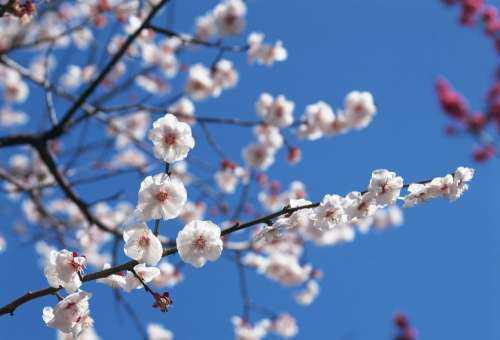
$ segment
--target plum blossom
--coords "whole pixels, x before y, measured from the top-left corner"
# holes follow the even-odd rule
[[[56,288],[63,287],[69,293],[75,292],[81,285],[80,275],[85,267],[86,262],[86,258],[82,256],[78,256],[75,252],[71,252],[65,249],[59,251],[54,250],[50,252],[49,260],[44,269],[44,273],[50,286]]]
[[[457,200],[468,188],[468,182],[471,181],[474,175],[474,169],[465,167],[459,167],[453,174],[449,174],[443,177],[438,177],[429,182],[421,183],[411,183],[408,188],[408,193],[404,198],[404,207],[412,207],[417,204],[422,203],[434,198],[441,197],[447,198],[448,200],[453,201]]]
[[[189,263],[198,268],[202,267],[207,261],[216,261],[221,255],[223,247],[223,243],[221,239],[221,230],[217,225],[210,221],[193,221],[184,226],[184,227],[178,234],[176,241],[178,251],[180,256],[183,261]]]
[[[188,223],[195,220],[201,220],[206,210],[206,204],[203,202],[199,202],[193,203],[195,202],[188,201],[184,206],[180,215],[179,216],[182,221],[187,224]]]
[[[295,105],[292,101],[287,100],[285,96],[280,95],[274,98],[268,93],[262,93],[258,100],[256,104],[256,110],[258,115],[263,118],[264,121],[269,124],[277,127],[282,128],[290,126],[294,122],[293,116],[293,112]]]
[[[286,313],[278,315],[272,322],[270,329],[272,332],[284,338],[292,338],[298,334],[298,327],[295,318],[289,314]]]
[[[331,229],[340,224],[348,222],[348,216],[345,210],[345,199],[337,195],[325,195],[320,205],[316,208],[315,213],[314,220],[314,226],[322,230],[327,230]]]
[[[278,218],[272,226],[267,226],[254,237],[254,240],[257,241],[263,237],[267,240],[276,242],[276,239],[281,238],[284,231],[287,230],[310,228],[309,227],[314,225],[315,214],[313,208],[306,208],[304,209],[300,209],[289,215]],[[312,202],[302,199],[290,199],[288,204],[291,208],[308,206],[312,204]]]
[[[238,316],[233,316],[231,320],[234,326],[235,338],[237,340],[261,340],[266,336],[271,325],[271,321],[268,319],[263,319],[253,325]]]
[[[85,329],[79,334],[77,339],[80,340],[101,340],[101,339],[97,334],[94,328],[90,327]],[[74,340],[74,338],[72,334],[64,333],[60,331],[57,331],[57,340]]]
[[[222,192],[230,194],[235,192],[236,188],[242,178],[243,179],[246,175],[246,171],[241,167],[229,161],[225,160],[221,162],[221,169],[214,174],[214,178],[216,182],[218,187]]]
[[[394,204],[398,198],[401,190],[403,186],[403,181],[402,177],[396,175],[396,173],[384,169],[380,169],[372,172],[372,176],[369,185],[368,190],[372,193],[377,204],[382,206]]]
[[[394,205],[389,207],[386,209],[382,209],[378,210],[373,216],[373,223],[377,229],[382,230],[390,226],[399,226],[403,224],[404,220],[403,212],[398,206]]]
[[[295,294],[295,299],[298,304],[306,306],[312,304],[319,294],[320,289],[319,285],[316,280],[309,280],[306,285],[304,290],[301,291]]]
[[[139,192],[137,210],[142,219],[146,221],[152,219],[162,219],[166,220],[176,218],[181,212],[187,200],[187,192],[182,182],[176,177],[162,173],[152,176],[148,176],[142,181]]]
[[[249,47],[247,54],[249,63],[251,63],[255,61],[260,64],[271,66],[276,62],[281,62],[286,60],[288,56],[287,50],[283,47],[283,43],[281,41],[277,41],[274,45],[268,44],[263,44],[264,38],[264,34],[255,32],[249,34],[247,39],[247,43]]]
[[[123,236],[125,242],[124,251],[127,256],[141,263],[145,263],[148,265],[155,265],[161,260],[163,249],[160,241],[147,226],[145,223],[141,222],[128,228],[128,229],[124,231]]]
[[[298,134],[300,138],[305,138],[309,140],[317,140],[329,131],[330,127],[335,119],[335,115],[331,107],[326,103],[322,101],[307,106],[303,115],[302,123],[299,127]]]
[[[424,184],[416,183],[411,183],[408,188],[408,194],[405,196],[404,207],[413,207],[414,205],[422,203],[433,198],[428,190],[428,186]]]
[[[267,277],[284,285],[289,286],[297,285],[303,283],[309,279],[313,268],[309,265],[301,266],[296,256],[291,255],[279,252],[273,252],[269,257],[264,267],[260,269]]]
[[[78,87],[84,83],[90,81],[95,72],[95,65],[88,65],[82,68],[77,65],[69,65],[65,74],[61,78],[61,85],[69,89],[74,89]]]
[[[211,74],[210,70],[203,65],[199,63],[190,67],[188,74],[188,77],[185,88],[186,92],[190,95],[193,100],[201,100],[206,98],[213,94],[214,84]]]
[[[346,95],[345,102],[345,113],[350,126],[356,129],[361,129],[366,127],[371,121],[377,110],[371,93],[366,92],[353,91]]]
[[[197,18],[196,17],[195,26],[196,24],[195,36],[199,39],[205,41],[209,39],[213,36],[217,34],[217,28],[214,16],[210,12],[206,14]]]
[[[348,194],[345,198],[345,203],[344,208],[348,216],[348,221],[350,222],[355,219],[364,218],[373,215],[378,208],[375,201],[373,193],[369,192],[363,194],[357,191],[353,191]]]
[[[3,107],[5,108],[0,109],[0,126],[7,127],[13,127],[17,125],[22,125],[27,123],[28,121],[28,117],[26,113],[21,111],[16,111],[8,107]]]
[[[254,128],[254,133],[256,136],[258,141],[263,144],[268,146],[273,149],[278,149],[282,147],[284,142],[284,139],[280,132],[278,128],[274,126],[265,124],[261,124]]]
[[[81,50],[85,50],[90,44],[93,40],[94,39],[92,31],[88,28],[84,27],[80,29],[75,31],[71,34],[75,46]]]
[[[147,330],[148,340],[173,340],[174,336],[172,332],[159,324],[154,323],[150,323],[149,325],[148,323]]]
[[[149,112],[141,110],[141,111],[134,112],[123,116],[112,118],[109,123],[108,132],[111,136],[116,136],[116,145],[118,148],[122,148],[130,144],[135,140],[143,140],[146,135],[151,120]]]
[[[119,151],[113,158],[110,165],[115,168],[126,167],[132,167],[137,169],[143,171],[147,168],[148,162],[143,152],[140,151],[133,147],[129,147]]]
[[[145,263],[141,263],[133,267],[134,272],[139,276],[144,283],[149,283],[160,274],[160,270],[155,267],[146,267]],[[130,292],[135,289],[139,289],[144,288],[142,284],[132,272],[128,271],[125,278],[125,285],[123,288],[126,292]]]
[[[261,170],[265,170],[274,163],[275,157],[275,150],[264,144],[260,143],[255,143],[250,145],[243,149],[242,154],[245,161],[248,165],[254,168]]]
[[[234,68],[234,66],[232,62],[226,59],[222,59],[216,63],[213,68],[212,75],[214,86],[212,96],[216,97],[220,94],[223,89],[231,88],[237,85],[239,77],[237,72]]]
[[[241,0],[224,0],[214,8],[213,13],[214,21],[217,28],[217,32],[221,37],[227,35],[238,35],[244,29],[246,21],[245,22],[245,17],[247,9],[245,3]]]
[[[148,136],[154,145],[154,153],[157,158],[169,163],[185,159],[190,150],[195,146],[195,142],[191,132],[191,127],[187,124],[178,120],[177,117],[171,114],[166,114],[165,116],[157,120],[153,124],[153,129],[149,132]]]
[[[216,35],[223,37],[229,35],[238,35],[244,28],[246,23],[245,18],[247,9],[245,3],[241,0],[224,0],[213,8],[214,9],[196,19],[196,38],[203,40],[207,40]]]
[[[4,79],[1,79],[0,84],[3,84],[4,92],[4,97],[5,101],[10,102],[22,103],[26,100],[29,94],[29,88],[27,84],[23,81],[20,74],[16,71],[10,69],[4,68],[0,68],[0,76]]]
[[[89,300],[92,294],[81,291],[66,296],[63,300],[59,301],[55,307],[44,307],[42,318],[48,327],[55,328],[64,333],[71,333],[75,339],[80,333],[86,329],[91,328],[93,324],[93,320],[90,316],[89,307]]]
[[[182,97],[170,106],[169,106],[167,111],[171,113],[177,117],[179,121],[192,125],[195,123],[194,112],[195,114],[195,107],[191,100],[185,97]]]
[[[163,93],[169,91],[169,85],[163,80],[155,75],[150,75],[142,74],[135,77],[135,83],[141,88],[145,91],[154,94]]]

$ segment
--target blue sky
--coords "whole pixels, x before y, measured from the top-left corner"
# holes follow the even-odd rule
[[[372,124],[366,130],[302,145],[303,162],[290,168],[282,152],[269,174],[286,184],[298,178],[305,182],[311,199],[317,200],[327,193],[342,194],[365,187],[373,169],[386,168],[397,172],[409,181],[443,175],[462,165],[474,165],[469,156],[473,141],[467,138],[448,138],[441,133],[447,119],[440,113],[433,90],[436,75],[445,75],[479,110],[496,64],[494,49],[480,31],[465,29],[457,25],[458,12],[445,7],[437,0],[413,1],[384,0],[318,1],[249,1],[248,29],[265,32],[270,41],[282,39],[289,52],[289,60],[271,68],[247,66],[244,56],[232,55],[240,71],[240,86],[224,93],[218,100],[206,100],[196,107],[198,114],[254,118],[253,104],[262,91],[285,95],[296,102],[296,118],[306,105],[322,99],[335,107],[340,106],[346,93],[355,89],[372,91],[379,111]],[[262,277],[250,275],[250,291],[256,302],[265,303],[276,311],[288,311],[298,319],[300,330],[297,339],[336,339],[340,340],[389,339],[392,331],[391,317],[396,310],[407,312],[423,339],[498,339],[500,335],[500,263],[496,192],[500,189],[497,160],[479,166],[470,191],[456,203],[437,201],[405,211],[406,223],[400,229],[360,236],[354,243],[332,248],[310,248],[308,258],[325,272],[320,298],[311,307],[303,308],[293,304],[291,292]],[[143,320],[158,322],[173,331],[178,339],[231,339],[233,335],[230,317],[241,310],[236,269],[232,263],[223,259],[200,270],[185,267],[185,281],[172,290],[176,306],[166,315],[152,309],[150,298],[142,290],[128,296]],[[0,258],[0,303],[5,302],[29,289],[45,287],[46,281],[36,262],[36,256],[31,247],[13,242]],[[97,332],[104,339],[139,338],[130,320],[114,306],[112,293],[105,287],[90,283],[85,288],[94,293],[91,304]],[[0,339],[50,339],[56,333],[42,324],[41,313],[43,306],[55,303],[53,297],[46,297],[25,305],[12,317],[0,317]],[[202,14],[216,2],[187,0],[177,2],[175,28],[182,32],[191,30],[194,16]],[[238,128],[222,128],[213,132],[232,158],[240,161],[239,150],[251,139],[251,131]],[[135,202],[139,179],[115,181],[113,185],[125,188],[129,200]],[[196,152],[216,163],[216,159],[201,141]],[[102,196],[103,188],[92,187],[81,192],[85,197]],[[185,60],[199,61],[203,55],[194,55]]]

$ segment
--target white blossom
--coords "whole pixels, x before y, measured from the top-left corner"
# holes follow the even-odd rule
[[[7,127],[13,127],[17,125],[23,125],[27,123],[28,121],[28,117],[26,113],[21,111],[16,111],[8,107],[3,107],[5,108],[0,109],[0,126]]]
[[[209,96],[212,95],[214,86],[213,80],[211,75],[210,70],[203,65],[198,63],[190,67],[188,74],[187,82],[185,88],[186,92],[190,95],[192,99],[196,100],[200,100],[204,99]]]
[[[273,320],[271,326],[271,331],[284,338],[292,338],[298,334],[298,327],[295,318],[289,314],[285,313],[286,314],[280,314],[277,318]]]
[[[202,219],[206,209],[206,206],[204,202],[199,202],[193,203],[195,202],[188,201],[184,206],[179,216],[182,221],[187,224],[188,223],[195,220],[200,220]]]
[[[300,138],[306,138],[310,140],[315,140],[321,137],[330,130],[330,127],[335,120],[335,116],[333,111],[331,107],[325,102],[320,101],[318,102],[307,106],[304,113],[302,120],[303,123],[299,126],[298,134]]]
[[[401,190],[403,186],[403,181],[402,177],[396,175],[396,173],[383,169],[372,171],[372,176],[369,185],[368,190],[372,193],[377,204],[382,206],[394,204],[398,198]]]
[[[278,128],[274,126],[265,124],[261,124],[254,128],[254,133],[256,136],[258,141],[263,144],[268,146],[273,149],[278,149],[282,147],[284,142],[284,139],[280,132]]]
[[[155,267],[146,267],[145,263],[141,263],[133,267],[133,269],[135,272],[141,279],[144,283],[149,283],[160,274],[160,270]],[[132,272],[128,271],[125,278],[125,284],[124,289],[126,292],[130,292],[135,289],[139,289],[143,288],[143,285]]]
[[[191,132],[191,127],[187,124],[178,120],[177,117],[171,114],[166,114],[165,116],[157,120],[153,124],[153,129],[149,132],[148,136],[154,145],[154,153],[157,158],[169,163],[185,159],[190,150],[195,147],[195,142]]]
[[[169,106],[167,111],[173,114],[177,117],[180,122],[183,122],[191,125],[195,123],[194,112],[195,114],[195,107],[191,100],[185,97],[182,97],[170,106]]]
[[[159,324],[152,323],[148,324],[147,329],[148,340],[173,340],[174,338],[173,334],[170,330],[166,329],[161,325]]]
[[[371,121],[376,112],[376,107],[374,103],[373,96],[368,92],[353,91],[346,95],[345,102],[345,113],[350,126],[357,129],[361,129],[366,127]]]
[[[93,321],[89,313],[89,300],[92,294],[81,291],[69,295],[62,300],[58,302],[54,308],[50,307],[44,307],[42,318],[48,327],[55,328],[64,333],[71,333],[75,339],[84,330],[92,327]]]
[[[297,303],[301,305],[305,305],[306,306],[312,304],[319,294],[320,288],[319,289],[319,285],[316,280],[311,280],[306,283],[305,289],[299,292],[294,296]]]
[[[292,286],[300,284],[308,280],[312,271],[312,267],[308,265],[301,266],[296,256],[291,255],[279,252],[273,252],[270,256],[265,266],[261,269],[266,276],[275,281],[287,286]]]
[[[195,23],[196,27],[196,32],[195,34],[198,39],[206,41],[217,33],[217,28],[214,17],[211,12],[197,18]]]
[[[247,9],[245,3],[241,0],[224,0],[214,8],[213,13],[215,24],[217,28],[218,33],[220,36],[231,35],[238,35],[244,29],[246,21],[245,22],[245,17]]]
[[[237,316],[233,316],[231,320],[234,326],[235,338],[237,340],[260,340],[264,338],[267,334],[271,324],[270,320],[266,319],[261,320],[254,325],[252,325],[248,322]]]
[[[242,153],[245,161],[248,165],[254,168],[261,170],[265,170],[274,163],[275,158],[274,157],[275,150],[264,144],[260,143],[255,143],[250,145],[243,149]]]
[[[237,72],[234,68],[234,66],[232,62],[226,59],[222,59],[216,63],[213,68],[212,75],[214,86],[212,94],[215,97],[219,95],[223,89],[231,88],[237,85],[239,77]]]
[[[161,260],[163,249],[160,241],[147,226],[146,224],[141,222],[131,227],[124,231],[123,236],[125,242],[124,251],[127,256],[141,263],[145,263],[148,265],[155,265]]]
[[[189,263],[198,268],[203,266],[207,260],[212,261],[216,261],[221,255],[223,247],[223,243],[221,239],[221,229],[215,224],[210,221],[193,221],[184,226],[184,227],[178,234],[176,241],[178,251],[180,256],[183,261]]]
[[[244,169],[232,163],[224,163],[221,169],[214,174],[214,178],[216,182],[218,187],[222,192],[230,194],[235,192],[236,188],[240,181],[246,174]]]
[[[129,145],[135,141],[142,141],[146,135],[151,120],[149,112],[141,110],[141,111],[134,112],[126,115],[113,118],[110,121],[108,129],[108,133],[113,136],[116,136],[116,145],[119,149]]]
[[[413,183],[409,185],[407,194],[404,199],[404,207],[411,207],[417,204],[425,202],[428,200],[439,197],[443,197],[453,201],[457,200],[468,188],[467,182],[471,181],[474,175],[474,168],[459,167],[453,174],[449,174],[443,177],[439,177],[435,178],[429,182],[421,183]]]
[[[44,269],[44,273],[50,286],[56,288],[63,287],[69,293],[75,292],[81,285],[81,281],[79,275],[82,273],[86,263],[86,258],[82,256],[78,256],[75,252],[71,252],[65,249],[59,251],[54,250],[50,253],[49,260]]]
[[[280,41],[275,42],[273,45],[263,43],[264,37],[262,33],[253,32],[248,35],[247,41],[249,48],[247,54],[249,63],[256,61],[260,64],[271,66],[276,62],[281,62],[286,60],[288,56],[287,50],[283,47],[283,43]]]
[[[166,174],[161,173],[154,176],[148,176],[142,181],[139,192],[137,209],[143,220],[158,219],[162,218],[166,220],[176,218],[181,212],[187,200],[187,192],[182,182],[174,176],[169,176]]]
[[[325,195],[321,203],[315,210],[314,222],[314,226],[322,230],[327,230],[331,229],[340,224],[348,222],[348,216],[345,210],[345,202],[344,198],[337,195]]]
[[[408,190],[408,194],[405,196],[404,207],[413,207],[414,205],[422,203],[432,198],[432,197],[428,191],[428,187],[424,184],[417,183],[413,183],[409,185]]]
[[[373,215],[378,208],[374,197],[373,193],[369,192],[363,194],[357,191],[353,191],[348,194],[345,198],[344,203],[345,201],[344,208],[348,216],[348,221],[350,222],[357,218],[364,218]]]
[[[256,105],[256,110],[258,115],[262,117],[265,122],[271,125],[281,128],[287,127],[293,124],[294,119],[293,116],[293,112],[295,105],[292,101],[287,100],[285,96],[280,95],[274,98],[268,93],[262,93]]]
[[[102,340],[97,334],[94,328],[93,327],[89,327],[89,328],[84,329],[78,336],[77,340]],[[57,340],[74,340],[74,338],[72,334],[62,333],[64,332],[58,331],[57,332]]]

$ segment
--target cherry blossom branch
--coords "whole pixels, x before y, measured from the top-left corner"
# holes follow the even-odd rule
[[[290,215],[300,210],[314,208],[320,206],[320,201],[306,205],[294,207],[286,206],[275,212],[252,220],[244,223],[236,223],[232,226],[221,231],[221,236],[227,235],[237,231],[261,224],[271,224],[273,220],[281,216],[285,216]],[[38,291],[32,292],[31,291],[0,308],[0,316],[7,314],[13,314],[16,309],[23,304],[32,300],[48,295],[53,294],[62,288],[49,287]],[[86,282],[104,278],[110,275],[125,271],[131,271],[140,262],[132,260],[125,263],[103,270],[99,271],[83,276],[82,282]],[[176,246],[171,246],[163,249],[162,257],[166,257],[174,254],[178,251]],[[421,184],[429,183],[430,180],[415,182]],[[409,184],[405,184],[402,188],[408,188]],[[366,191],[361,192],[365,193]]]

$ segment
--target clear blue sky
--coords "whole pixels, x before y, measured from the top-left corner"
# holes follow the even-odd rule
[[[226,92],[217,100],[207,100],[196,107],[199,114],[253,118],[253,103],[262,91],[285,95],[296,102],[296,118],[306,105],[321,99],[339,107],[346,93],[354,89],[368,90],[374,94],[379,111],[372,125],[362,132],[303,144],[303,162],[290,168],[281,153],[269,174],[285,183],[298,179],[305,181],[311,199],[319,199],[326,193],[345,193],[365,186],[373,169],[386,168],[396,171],[409,181],[443,175],[461,165],[473,165],[470,156],[472,141],[467,138],[449,139],[441,133],[446,120],[440,113],[433,90],[433,81],[439,73],[449,78],[458,89],[467,95],[472,105],[479,109],[489,85],[496,62],[492,46],[479,30],[464,29],[457,25],[458,12],[445,7],[437,0],[411,1],[392,0],[310,1],[249,1],[248,29],[265,32],[270,40],[282,39],[289,52],[289,60],[270,69],[246,65],[244,56],[232,56],[239,68],[241,79],[238,88]],[[311,307],[301,308],[292,301],[291,292],[262,277],[250,276],[250,291],[256,302],[266,303],[276,311],[288,311],[298,319],[300,330],[298,339],[319,339],[358,340],[389,339],[392,332],[391,317],[396,310],[407,312],[424,340],[500,339],[500,265],[498,221],[499,162],[494,160],[488,164],[479,166],[470,191],[457,203],[438,201],[406,211],[406,223],[400,229],[359,237],[354,243],[333,248],[311,249],[307,257],[324,271],[320,298]],[[233,333],[230,317],[241,310],[235,266],[222,259],[199,270],[185,267],[186,280],[172,290],[176,306],[166,315],[152,309],[150,298],[142,290],[128,296],[143,319],[160,323],[174,332],[177,340],[232,339]],[[0,258],[0,304],[31,289],[46,287],[46,281],[36,262],[36,256],[31,247],[17,245],[14,241]],[[103,339],[136,339],[138,335],[125,314],[116,312],[111,291],[106,287],[92,283],[84,286],[95,294],[90,303],[97,331]],[[42,324],[41,315],[42,306],[55,304],[52,296],[23,305],[13,317],[0,317],[0,339],[51,339],[56,333]],[[185,0],[176,3],[176,29],[188,32],[192,27],[192,18],[212,7],[214,1]],[[239,149],[251,139],[250,131],[227,127],[214,133],[231,155],[239,160]],[[114,184],[126,188],[128,198],[135,203],[138,182],[136,178],[134,184],[125,181]],[[99,188],[92,192],[80,192],[88,197],[99,196]],[[200,141],[198,153],[208,149]]]

